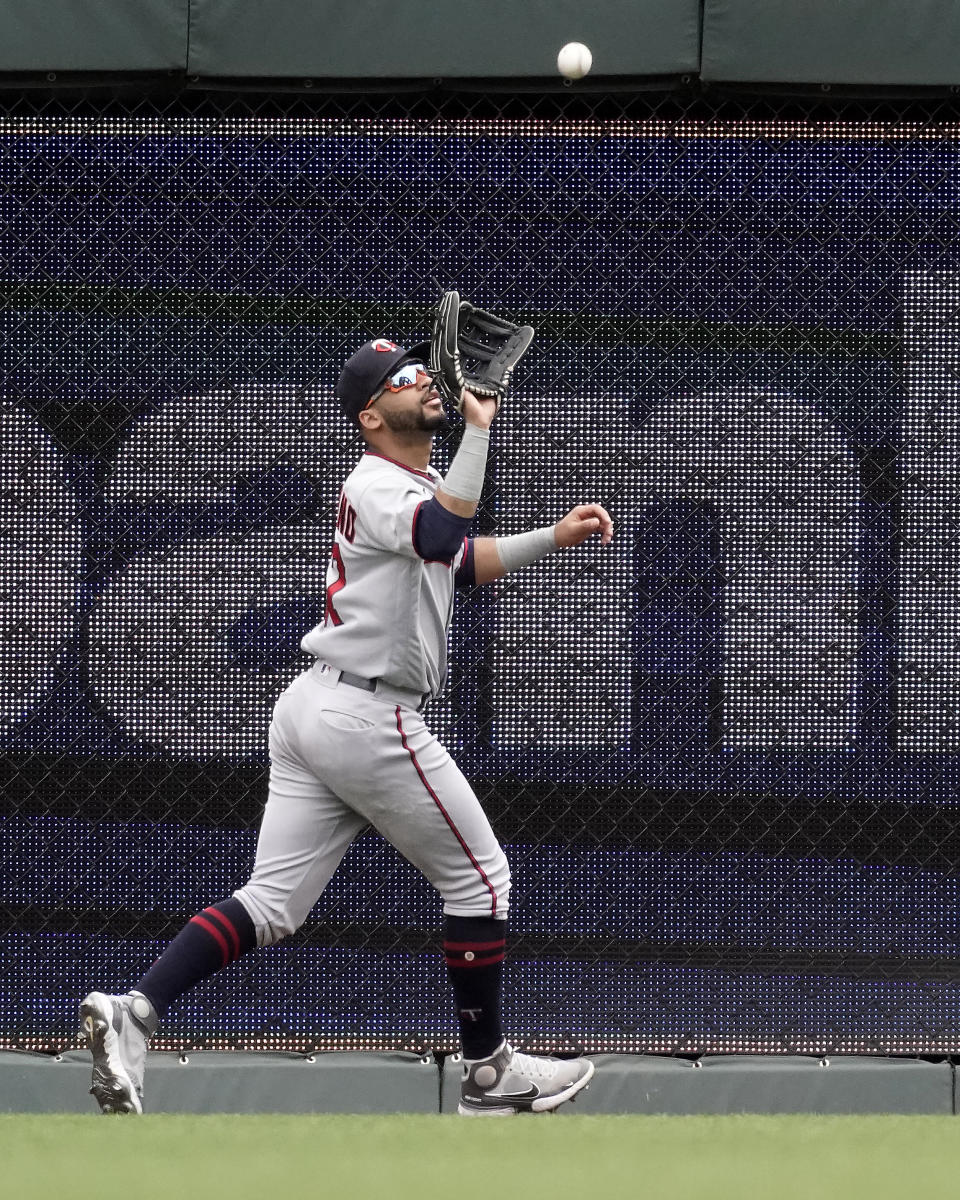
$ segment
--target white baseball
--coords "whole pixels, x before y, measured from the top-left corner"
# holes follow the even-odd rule
[[[580,79],[590,71],[592,64],[592,53],[586,45],[578,42],[572,42],[563,46],[557,56],[557,66],[560,74],[569,79]]]

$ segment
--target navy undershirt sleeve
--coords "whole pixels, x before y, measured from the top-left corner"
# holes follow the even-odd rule
[[[473,587],[476,583],[475,561],[474,550],[474,539],[466,538],[466,552],[460,566],[455,573],[454,582],[456,588]]]
[[[419,556],[425,560],[451,563],[459,550],[470,526],[472,518],[458,516],[442,506],[436,499],[432,498],[419,506],[414,517],[412,533],[413,546]]]

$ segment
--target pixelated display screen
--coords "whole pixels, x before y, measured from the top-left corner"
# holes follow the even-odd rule
[[[957,881],[947,842],[926,825],[956,804],[960,742],[960,275],[953,215],[960,202],[960,144],[949,130],[833,122],[452,120],[423,127],[401,118],[198,116],[0,120],[3,388],[0,416],[0,727],[12,779],[0,832],[0,898],[12,918],[0,943],[1,983],[0,1041],[44,1047],[71,1039],[76,999],[91,987],[128,988],[182,919],[243,883],[255,850],[255,814],[198,795],[261,789],[270,706],[303,665],[299,637],[322,618],[324,576],[339,485],[359,454],[332,396],[341,361],[367,336],[421,340],[440,284],[538,325],[538,340],[496,425],[484,532],[513,532],[555,520],[575,502],[600,500],[617,518],[616,541],[552,556],[487,594],[460,597],[452,635],[453,683],[429,721],[503,819],[515,888],[506,1018],[518,1039],[598,1050],[956,1050]],[[367,834],[355,844],[301,937],[229,969],[170,1013],[171,1045],[449,1046],[454,1036],[437,947],[403,938],[440,924],[439,900],[391,849]],[[144,781],[170,771],[160,802]]]

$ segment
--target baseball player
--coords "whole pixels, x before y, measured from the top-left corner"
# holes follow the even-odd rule
[[[361,431],[366,450],[342,487],[326,584],[325,618],[301,643],[316,662],[289,685],[276,704],[270,731],[269,787],[252,875],[243,888],[193,917],[131,991],[121,996],[92,991],[80,1004],[81,1028],[93,1057],[92,1091],[103,1113],[140,1113],[147,1044],[168,1006],[191,987],[257,946],[272,945],[302,925],[357,833],[371,824],[426,876],[443,897],[443,949],[456,1004],[464,1063],[458,1112],[464,1115],[504,1115],[552,1110],[586,1086],[594,1071],[592,1062],[531,1056],[512,1049],[501,1027],[501,990],[510,879],[507,861],[467,780],[423,721],[423,706],[443,688],[455,585],[483,584],[597,533],[604,544],[612,540],[612,519],[599,504],[578,505],[553,526],[509,537],[470,537],[468,531],[480,497],[496,400],[462,391],[463,438],[445,479],[429,464],[434,434],[450,424],[420,344],[409,351],[383,338],[364,344],[345,364],[336,391],[345,414]]]

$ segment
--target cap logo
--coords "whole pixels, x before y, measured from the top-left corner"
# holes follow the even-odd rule
[[[393,342],[386,339],[381,338],[373,341],[372,346],[378,352],[392,352],[401,349],[398,345]]]

